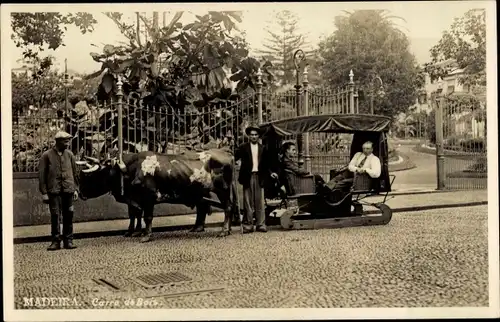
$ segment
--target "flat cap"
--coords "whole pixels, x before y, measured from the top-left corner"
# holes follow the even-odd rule
[[[58,139],[71,139],[72,137],[72,135],[64,131],[60,131],[58,132],[57,132],[54,138],[57,140]]]

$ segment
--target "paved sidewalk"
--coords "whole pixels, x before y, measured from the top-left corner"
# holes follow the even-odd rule
[[[486,190],[444,192],[426,193],[425,189],[417,190],[412,193],[408,191],[410,194],[389,196],[386,204],[396,212],[430,209],[435,208],[460,207],[483,204],[487,203],[488,195]],[[122,233],[128,226],[129,222],[127,218],[126,220],[118,220],[100,221],[76,223],[74,225],[75,237],[92,233],[97,234],[106,232],[107,235],[117,235]],[[153,230],[174,230],[185,229],[194,224],[196,215],[181,215],[173,216],[155,217],[153,223]],[[37,238],[48,238],[50,233],[50,225],[40,225],[38,226],[23,226],[14,228],[14,238],[19,240]],[[222,224],[223,220],[223,213],[214,213],[206,218],[208,226]],[[383,201],[383,197],[372,197],[364,200],[374,203]],[[375,208],[369,207],[365,207],[369,210],[374,210]]]
[[[14,295],[11,299],[15,309],[146,309],[176,309],[275,308],[356,308],[486,307],[493,302],[488,293],[488,206],[479,206],[397,213],[388,225],[348,228],[287,231],[272,227],[267,234],[258,233],[242,235],[235,226],[231,237],[217,238],[218,229],[208,229],[203,233],[191,234],[185,231],[156,233],[152,242],[143,244],[136,238],[109,237],[77,240],[78,249],[47,252],[47,243],[28,243],[14,246]],[[63,303],[50,306],[32,306],[24,298],[68,298],[67,304]]]

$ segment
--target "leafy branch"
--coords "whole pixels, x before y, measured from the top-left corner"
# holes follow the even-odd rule
[[[484,9],[473,9],[466,12],[463,17],[456,17],[449,30],[444,32],[442,37],[436,45],[432,47],[430,51],[432,60],[424,66],[433,81],[446,76],[455,69],[463,69],[463,74],[459,78],[459,82],[464,85],[475,86],[475,85],[486,86],[486,13]]]

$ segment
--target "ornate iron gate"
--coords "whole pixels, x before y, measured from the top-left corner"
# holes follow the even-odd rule
[[[89,104],[85,103],[67,111],[39,111],[38,115],[20,117],[13,123],[15,134],[13,140],[16,149],[20,150],[15,153],[14,172],[30,173],[36,178],[38,160],[43,152],[51,147],[53,134],[62,128],[74,136],[71,147],[78,159],[84,156],[99,158],[106,156],[120,156],[122,152],[156,151],[161,153],[176,154],[186,150],[203,150],[209,148],[228,146],[232,149],[247,140],[243,132],[250,122],[266,122],[304,115],[339,113],[356,113],[358,104],[352,72],[348,85],[337,89],[321,88],[310,88],[307,77],[307,70],[304,70],[302,85],[287,90],[277,91],[263,91],[260,74],[257,83],[257,91],[242,96],[233,100],[216,100],[203,107],[188,106],[182,109],[166,106],[154,107],[133,95],[124,96],[121,81],[116,84],[116,95],[105,103],[98,104],[96,100]],[[332,134],[308,134],[303,137],[289,138],[296,140],[303,157],[309,170],[328,177],[330,170],[348,162],[349,137]],[[37,143],[36,149],[31,146],[26,147],[25,133],[27,127],[42,133],[32,136]],[[40,132],[40,124],[50,124],[50,129]]]
[[[474,99],[468,100],[458,100],[448,96],[441,96],[434,103],[436,110],[436,148],[438,189],[487,189],[487,151],[486,128],[486,109]]]

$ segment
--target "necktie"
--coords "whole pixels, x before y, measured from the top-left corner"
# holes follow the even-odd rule
[[[363,160],[359,163],[358,167],[361,168],[363,167],[367,159],[367,156],[365,155]]]

